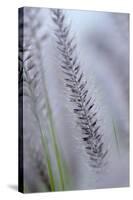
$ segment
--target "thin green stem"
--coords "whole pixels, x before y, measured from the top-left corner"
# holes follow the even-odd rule
[[[55,191],[55,186],[53,176],[51,165],[50,156],[48,152],[48,149],[47,142],[44,141],[46,141],[45,139],[47,138],[44,138],[45,135],[43,130],[42,129],[38,115],[36,111],[36,107],[37,106],[33,105],[33,111],[39,126],[40,131],[42,140],[41,139],[42,143],[46,157],[47,163],[48,172],[50,181],[51,190],[54,191]],[[34,93],[32,88],[30,84],[29,83],[29,88],[31,92],[32,98],[33,96],[33,101],[35,97],[34,98]],[[27,77],[28,77],[28,73],[26,72]]]
[[[50,181],[51,191],[55,191],[55,188],[53,176],[51,165],[51,162],[49,158],[48,149],[47,143],[45,141],[43,133],[41,131],[41,135],[42,141],[41,139],[44,148],[45,150],[45,152],[47,163],[48,172]]]
[[[53,143],[56,155],[56,159],[59,171],[60,177],[60,181],[62,189],[64,190],[64,185],[63,172],[61,162],[61,156],[57,145],[55,130],[53,125],[54,123],[52,118],[52,114],[51,109],[49,104],[49,100],[47,95],[46,96],[46,104],[47,106],[49,119],[50,125],[49,127],[51,131],[50,131],[52,134],[53,139]],[[45,93],[47,94],[47,90],[45,86]]]
[[[118,140],[118,136],[115,125],[114,120],[112,118],[113,130],[115,138],[117,151],[119,156],[120,156],[120,146]]]

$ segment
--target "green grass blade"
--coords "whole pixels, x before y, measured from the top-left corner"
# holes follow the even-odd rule
[[[114,120],[112,118],[113,130],[114,136],[115,138],[117,151],[119,156],[120,156],[120,147],[118,139],[118,132],[117,132]]]
[[[43,145],[44,151],[45,149],[45,154],[47,162],[48,173],[50,181],[51,191],[55,191],[55,186],[53,176],[53,172],[52,171],[50,158],[48,153],[48,149],[47,142],[45,142],[44,136],[42,132],[41,133],[41,137],[42,141],[41,139]]]
[[[62,190],[66,189],[64,187],[63,172],[61,161],[62,163],[62,161],[59,149],[57,143],[55,130],[54,126],[54,122],[53,122],[51,109],[49,104],[48,97],[47,98],[47,107],[48,111],[49,123],[50,123],[49,126],[51,134],[53,140],[53,144],[55,152],[57,164],[59,170],[60,180],[60,185]]]

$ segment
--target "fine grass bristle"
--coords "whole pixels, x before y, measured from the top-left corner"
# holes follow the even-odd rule
[[[97,114],[93,112],[93,108],[95,107],[95,103],[92,102],[92,97],[88,97],[87,81],[84,81],[84,75],[79,61],[78,60],[77,56],[75,56],[75,53],[77,46],[74,41],[74,37],[72,36],[71,35],[71,29],[70,25],[66,25],[65,20],[65,15],[61,9],[51,9],[53,23],[55,24],[56,28],[54,33],[56,37],[57,48],[62,56],[62,61],[61,68],[63,72],[65,75],[65,79],[66,87],[69,88],[70,92],[69,97],[70,101],[73,102],[73,111],[77,116],[77,123],[81,125],[80,126],[82,133],[82,139],[85,145],[85,150],[89,157],[89,163],[91,167],[95,168],[99,168],[103,166],[105,158],[108,152],[104,143],[102,139],[103,138],[99,130],[100,128],[99,124],[98,123]]]

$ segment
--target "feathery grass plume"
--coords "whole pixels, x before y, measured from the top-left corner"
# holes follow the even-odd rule
[[[61,68],[65,76],[66,87],[67,87],[71,90],[70,97],[70,101],[74,103],[74,108],[73,110],[75,114],[76,114],[78,119],[77,122],[80,126],[82,131],[82,139],[84,142],[86,151],[89,156],[89,163],[92,168],[96,168],[98,169],[105,165],[105,158],[107,154],[108,151],[103,141],[103,137],[101,133],[100,132],[100,127],[98,124],[97,113],[93,111],[94,106],[95,108],[95,103],[92,102],[92,97],[88,97],[88,91],[86,88],[87,81],[84,81],[84,76],[79,62],[77,57],[75,56],[76,44],[75,42],[74,44],[74,37],[71,36],[70,29],[70,25],[66,25],[65,20],[65,16],[62,10],[58,9],[51,9],[52,15],[52,19],[56,27],[55,32],[57,47],[59,51],[62,56],[62,61]]]
[[[31,98],[30,99],[32,110],[39,126],[40,132],[44,132],[41,127],[40,120],[36,110],[36,102],[37,98],[34,93],[34,88],[35,82],[37,82],[39,77],[37,71],[36,73],[32,79],[30,78],[28,70],[26,69],[26,65],[27,65],[29,61],[32,56],[30,54],[30,50],[28,49],[23,49],[23,55],[25,58],[26,59],[21,58],[21,50],[20,48],[19,62],[19,66],[20,70],[19,75],[19,80],[21,83],[22,84],[20,90],[21,91],[23,90],[23,95],[29,97],[27,98]],[[34,154],[30,155],[32,156],[36,164],[36,168],[43,182],[47,188],[48,192],[49,191],[51,190],[49,181],[49,177],[48,176],[46,167],[44,162],[42,161],[44,160],[38,160],[38,156],[34,156]],[[25,84],[28,89],[28,91],[26,92],[24,92],[23,87]],[[20,95],[19,93],[20,97],[22,93],[20,91]],[[24,54],[27,54],[27,56],[24,56]],[[31,62],[30,62],[31,64],[33,63]],[[22,82],[23,79],[23,83]],[[23,99],[23,96],[22,97]]]
[[[19,71],[18,75],[19,81],[19,114],[20,112],[19,119],[19,127],[20,125],[19,134],[19,156],[20,162],[24,162],[23,157],[23,107],[23,96],[24,96],[30,99],[30,101],[33,113],[37,121],[40,130],[40,134],[43,131],[40,124],[39,119],[36,108],[37,108],[37,104],[38,96],[35,95],[35,89],[37,85],[39,85],[40,78],[39,74],[39,70],[35,66],[33,57],[32,52],[30,40],[27,40],[29,32],[29,30],[27,30],[28,26],[24,21],[23,14],[24,10],[20,8],[19,13],[19,60],[18,58],[19,64]],[[50,191],[51,190],[49,177],[47,173],[47,168],[43,159],[38,161],[38,156],[35,156],[33,152],[31,156],[36,164],[36,168],[41,179],[48,191]],[[34,72],[32,78],[30,75],[29,71],[34,68]],[[21,191],[23,191],[23,186],[21,186]],[[19,167],[23,166],[19,163]],[[26,27],[27,32],[24,30]],[[21,169],[20,168],[21,172],[19,173],[23,173]],[[26,34],[23,33],[26,32]],[[49,163],[49,161],[46,162]]]
[[[60,182],[58,187],[63,189],[64,191],[64,184],[63,171],[61,161],[62,160],[61,156],[57,142],[55,131],[54,122],[53,123],[52,111],[49,102],[48,92],[46,86],[45,78],[43,75],[43,61],[41,53],[42,53],[42,42],[49,36],[46,34],[42,34],[39,38],[37,32],[38,32],[38,28],[42,28],[41,25],[41,23],[36,23],[36,26],[34,26],[33,20],[38,19],[34,16],[39,12],[39,8],[37,12],[35,8],[35,14],[32,9],[32,11],[31,15],[28,9],[27,11],[27,15],[29,19],[30,31],[31,38],[33,39],[32,43],[35,47],[34,58],[37,62],[36,64],[36,68],[40,67],[39,68],[39,71],[41,76],[42,84],[42,90],[44,101],[45,99],[44,104],[41,109],[43,110],[44,107],[43,106],[45,105],[46,116],[48,123],[49,135],[51,135],[53,147],[55,152],[56,162],[58,167],[59,175]],[[58,185],[56,182],[55,185]],[[51,189],[54,190],[55,190],[55,188]],[[41,32],[44,33],[44,31]],[[32,70],[32,68],[29,69]],[[33,67],[34,69],[34,66]]]
[[[25,71],[29,81],[30,82],[26,81],[30,87],[30,91],[32,94],[32,102],[34,103],[33,110],[38,104],[39,106],[39,113],[34,110],[34,113],[38,122],[40,128],[41,138],[42,144],[44,148],[47,160],[47,165],[51,190],[53,191],[58,190],[64,190],[66,185],[66,180],[65,182],[66,177],[66,173],[64,169],[63,168],[63,162],[57,141],[54,124],[52,115],[52,111],[49,102],[48,92],[46,87],[45,78],[43,75],[43,59],[41,54],[42,52],[42,43],[47,37],[44,33],[43,36],[39,37],[38,34],[38,29],[33,22],[37,20],[36,15],[36,8],[34,14],[33,10],[31,10],[27,8],[26,13],[25,26],[24,30],[26,35],[24,37],[26,45],[30,46],[29,52],[31,52],[32,58],[30,62],[30,55],[28,55],[28,62],[30,65],[28,64]],[[52,167],[52,163],[51,159],[53,155],[51,157],[50,150],[47,144],[47,138],[45,138],[45,135],[49,137],[50,139],[51,146],[52,150],[52,154],[54,154],[54,155],[58,169],[59,179],[58,181],[57,175],[53,166]],[[43,128],[41,127],[40,118],[39,120],[38,113],[40,116],[40,112],[42,118],[41,123],[43,120]],[[41,26],[40,22],[37,27],[41,28]],[[44,111],[46,112],[43,116],[42,112]],[[41,86],[41,89],[37,88]],[[37,12],[37,14],[39,10],[38,8]],[[39,102],[42,101],[42,103]],[[43,37],[43,41],[42,40]]]
[[[40,31],[43,29],[43,25],[39,17],[40,11],[40,9],[32,8],[25,8],[24,10],[25,14],[24,27],[24,40],[27,45],[31,46],[31,50],[34,62],[33,63],[28,69],[30,75],[34,76],[35,79],[38,73],[38,80],[40,84],[38,84],[37,79],[35,80],[34,81],[34,87],[36,96],[38,96],[40,95],[40,98],[38,98],[40,107],[40,110],[43,110],[45,107],[45,101],[44,96],[45,96],[43,88],[44,82],[43,71],[42,52],[43,46],[45,42],[45,41],[48,37],[48,34],[44,31]],[[39,91],[38,86],[42,87],[41,88],[41,93],[42,94],[38,94]],[[39,32],[40,34],[37,33]]]

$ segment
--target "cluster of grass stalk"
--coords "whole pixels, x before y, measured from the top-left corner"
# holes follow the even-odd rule
[[[35,42],[35,47],[37,50],[39,62],[39,66],[36,66],[34,62],[35,58],[29,46],[33,44],[27,44],[20,42],[21,48],[19,46],[19,78],[20,85],[19,90],[22,91],[21,86],[22,88],[24,84],[26,84],[29,90],[29,94],[25,94],[30,98],[32,105],[32,110],[37,122],[41,136],[42,145],[44,150],[43,155],[44,153],[44,159],[47,167],[47,171],[49,183],[44,183],[44,185],[46,184],[50,185],[50,191],[64,190],[67,189],[68,176],[69,176],[65,162],[62,157],[57,140],[57,136],[54,124],[51,107],[50,107],[48,94],[45,81],[45,77],[43,75],[43,63],[41,53],[42,49],[41,48],[41,42],[44,42],[45,34],[43,37],[43,41],[42,39],[37,37],[37,30],[32,24],[33,21],[30,21],[31,25],[29,30],[27,30],[28,34],[34,38]],[[39,79],[41,78],[42,80],[41,85],[43,82],[43,91],[40,98],[44,98],[44,104],[38,112],[37,107],[36,94],[36,86],[40,84]],[[48,148],[52,148],[56,162],[57,168],[58,170],[56,175],[54,169],[52,165],[51,154],[51,150]],[[29,10],[28,16],[30,20],[35,20],[37,19],[35,17],[37,13],[35,13],[35,16],[31,15]],[[34,70],[35,74],[33,78],[30,77],[30,70]],[[48,137],[51,138],[51,147],[48,146]],[[46,114],[45,116],[42,114],[43,110],[44,109],[45,109]],[[43,115],[43,123],[44,125],[42,127],[41,119]],[[25,24],[21,24],[22,28],[26,28]],[[24,36],[27,37],[29,36]],[[21,97],[21,92],[20,95]]]
[[[43,59],[41,54],[42,50],[41,42],[45,44],[45,32],[41,40],[37,35],[37,31],[36,27],[32,26],[33,20],[37,20],[36,16],[31,15],[29,10],[29,18],[31,24],[30,29],[26,32],[30,33],[29,35],[34,38],[34,48],[36,48],[38,57],[36,58],[34,54],[30,49],[30,45],[24,45],[29,47],[25,50],[23,44],[22,45],[23,53],[20,59],[19,64],[19,81],[24,83],[21,85],[26,84],[29,89],[29,93],[27,95],[31,100],[34,115],[38,124],[43,148],[44,162],[46,164],[46,168],[48,176],[48,183],[45,182],[44,184],[48,189],[47,185],[50,185],[50,191],[54,191],[67,190],[70,186],[72,179],[65,161],[62,156],[60,146],[58,142],[55,125],[51,108],[49,98],[48,89],[47,91],[45,76],[43,76]],[[62,56],[62,62],[61,69],[66,77],[65,79],[66,87],[70,89],[69,99],[73,105],[73,112],[76,114],[77,122],[81,129],[81,134],[80,139],[84,142],[85,150],[88,156],[88,166],[95,168],[100,168],[104,165],[104,161],[108,151],[102,139],[103,137],[99,130],[100,130],[100,126],[98,125],[97,114],[93,112],[94,104],[91,100],[93,98],[88,96],[87,81],[84,81],[84,75],[80,64],[75,56],[75,52],[77,47],[71,34],[70,26],[66,25],[65,20],[65,15],[62,10],[56,9],[51,9],[53,23],[56,27],[56,32],[53,31],[56,37],[57,48]],[[42,84],[43,91],[42,92],[41,97],[45,101],[43,105],[38,112],[37,106],[36,95],[36,88],[38,84]],[[56,174],[52,164],[51,151],[50,149],[51,147],[56,161],[57,169]],[[33,79],[30,77],[30,70],[34,70],[35,72]],[[38,67],[34,61],[36,59],[38,59],[39,66]],[[23,28],[28,27],[23,24]],[[46,114],[42,114],[44,109]],[[49,141],[49,137],[51,145],[48,145]],[[41,78],[42,82],[39,82]],[[43,120],[43,126],[41,125]],[[27,56],[26,58],[25,53]]]

